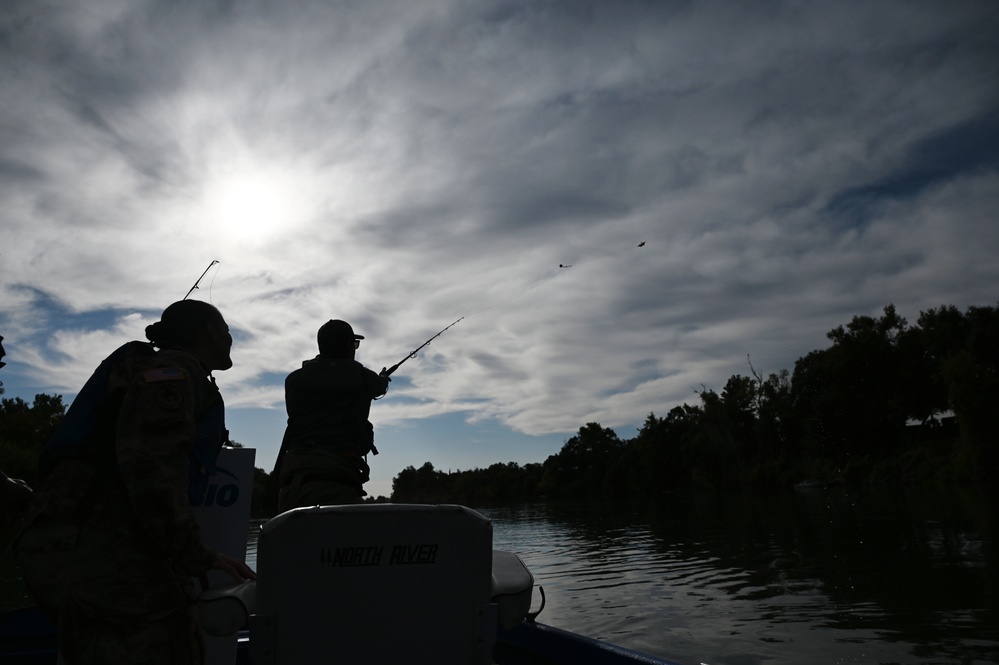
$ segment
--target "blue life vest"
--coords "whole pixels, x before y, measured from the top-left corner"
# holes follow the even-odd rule
[[[139,342],[130,342],[117,349],[102,362],[85,384],[70,406],[63,419],[48,440],[41,453],[40,460],[40,469],[43,478],[63,459],[80,457],[90,452],[84,450],[88,438],[97,428],[102,416],[106,426],[116,422],[121,396],[116,396],[118,403],[114,405],[108,398],[108,384],[113,366],[124,358],[129,352],[146,353],[152,355],[155,351],[151,345]]]

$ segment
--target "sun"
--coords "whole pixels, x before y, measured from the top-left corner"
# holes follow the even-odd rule
[[[216,179],[207,189],[206,203],[208,222],[216,228],[225,240],[254,244],[269,240],[278,233],[288,231],[302,221],[305,209],[302,198],[292,178],[285,174],[265,171],[233,173]]]

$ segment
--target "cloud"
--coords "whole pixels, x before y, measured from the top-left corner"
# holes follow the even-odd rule
[[[749,368],[777,371],[825,342],[825,332],[859,314],[874,314],[891,301],[912,321],[923,308],[994,301],[996,234],[996,16],[989,3],[966,3],[960,13],[933,4],[880,2],[851,7],[786,3],[504,2],[182,4],[93,2],[84,7],[18,2],[0,20],[0,119],[2,222],[0,318],[8,352],[5,389],[72,391],[100,359],[187,291],[212,260],[219,260],[192,296],[218,304],[235,331],[235,367],[218,378],[235,414],[258,408],[280,420],[282,376],[315,353],[315,330],[329,318],[345,318],[367,336],[359,356],[371,367],[389,366],[460,315],[467,318],[406,363],[372,416],[391,434],[419,427],[496,424],[525,437],[557,436],[594,419],[605,426],[633,426]]]

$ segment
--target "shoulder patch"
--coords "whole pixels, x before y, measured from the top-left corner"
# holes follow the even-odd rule
[[[173,381],[184,380],[186,377],[183,369],[176,367],[162,367],[143,371],[143,377],[147,383],[166,381]]]
[[[178,386],[168,383],[164,383],[156,388],[155,401],[162,407],[166,409],[173,410],[180,408],[185,402],[185,396],[183,391]]]

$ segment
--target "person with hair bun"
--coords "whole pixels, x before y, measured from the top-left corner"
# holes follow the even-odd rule
[[[171,304],[145,332],[149,342],[129,341],[104,360],[81,390],[41,454],[42,485],[33,496],[16,546],[26,585],[58,628],[61,663],[201,665],[205,648],[197,622],[194,579],[213,569],[223,570],[239,582],[256,576],[242,560],[211,550],[203,541],[190,505],[215,471],[215,460],[228,435],[224,425],[224,405],[211,373],[230,368],[232,338],[222,314],[209,303],[185,300]]]

